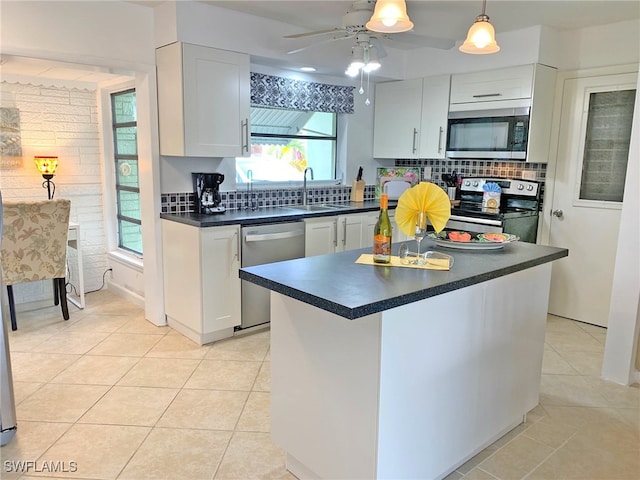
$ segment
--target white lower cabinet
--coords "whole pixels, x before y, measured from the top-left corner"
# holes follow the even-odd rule
[[[162,226],[165,309],[168,325],[197,343],[204,344],[232,336],[234,327],[241,324],[241,282],[239,278],[240,258],[239,237],[241,228],[237,225],[217,227],[201,228],[163,219]]]
[[[372,246],[373,228],[376,222],[378,213],[373,214],[352,214],[318,218],[305,219],[305,257],[334,253]]]

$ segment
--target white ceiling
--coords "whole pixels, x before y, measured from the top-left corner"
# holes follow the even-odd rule
[[[640,2],[635,0],[488,0],[486,10],[497,33],[521,29],[536,25],[544,25],[561,29],[574,29],[640,18]],[[249,1],[229,0],[198,0],[205,3],[299,26],[301,32],[339,27],[342,18],[352,4],[351,0],[288,0],[282,1],[260,0]],[[407,12],[414,24],[414,33],[444,38],[452,38],[463,41],[468,29],[482,9],[482,0],[407,0]]]
[[[538,25],[543,25],[560,29],[574,29],[640,18],[640,0],[488,0],[485,12],[490,16],[499,41],[500,33]],[[294,26],[289,33],[301,33],[341,27],[342,19],[353,3],[349,0],[286,0],[282,1],[260,0],[247,1],[235,0],[197,0],[213,5],[283,22]],[[459,42],[463,41],[469,27],[482,9],[482,0],[407,0],[408,13],[415,26],[412,33],[423,36],[451,39]],[[1,68],[3,76],[13,74],[52,79],[63,79],[87,84],[124,79],[123,74],[93,67],[64,64],[57,62],[37,62],[32,59],[3,55]],[[332,35],[320,35],[286,41],[287,49],[303,48],[326,40],[312,49],[322,49],[327,56],[335,58],[335,71],[344,70],[344,40],[331,42]],[[140,0],[131,2],[152,8],[163,2],[159,0]],[[292,63],[303,61],[304,52],[289,56]],[[286,66],[283,61],[275,61],[274,66]],[[281,32],[274,32],[274,36],[281,37]],[[403,48],[416,48],[406,44]]]

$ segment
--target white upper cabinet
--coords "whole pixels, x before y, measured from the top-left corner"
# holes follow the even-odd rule
[[[380,83],[376,85],[375,104],[373,157],[378,158],[444,158],[445,154],[447,120],[449,101],[449,75],[408,80]]]
[[[450,75],[423,77],[422,102],[422,107],[419,154],[420,158],[435,159],[445,159],[450,85]]]
[[[515,67],[463,74],[454,74],[451,78],[450,104],[486,102],[530,98],[532,93],[534,69],[534,64]]]
[[[376,84],[375,100],[373,157],[378,158],[417,158],[419,143],[418,136],[421,118],[422,86],[421,79]]]
[[[156,50],[157,68],[160,154],[172,156],[229,157],[249,156],[250,148],[250,70],[249,55],[178,42],[160,48]]]

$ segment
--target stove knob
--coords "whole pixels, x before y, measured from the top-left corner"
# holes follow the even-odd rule
[[[534,186],[532,185],[528,185],[527,188],[528,191],[532,191],[534,190]]]
[[[466,186],[470,186],[471,184],[472,183],[468,180],[464,182],[465,187]]]
[[[479,182],[475,181],[473,183],[474,188],[475,186],[476,188],[479,184]]]
[[[524,185],[522,184],[518,184],[517,189],[520,190],[524,190]]]

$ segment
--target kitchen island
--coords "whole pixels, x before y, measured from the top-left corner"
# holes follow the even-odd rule
[[[362,250],[294,260],[240,269],[241,278],[271,289],[272,437],[287,453],[287,468],[299,478],[364,479],[441,478],[523,421],[527,413],[538,403],[551,267],[551,262],[568,255],[568,250],[522,243],[505,245],[503,249],[486,251],[447,250],[426,242],[429,249],[450,252],[456,259],[451,271],[441,271],[355,264]]]

